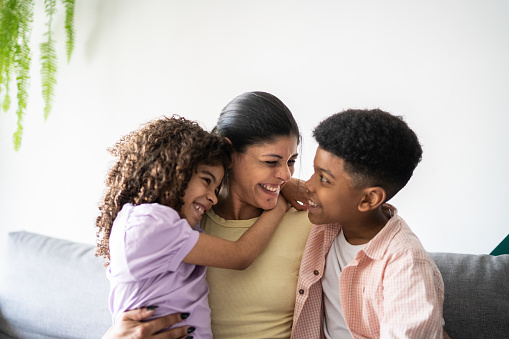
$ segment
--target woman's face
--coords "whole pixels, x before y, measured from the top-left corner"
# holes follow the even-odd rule
[[[297,151],[297,137],[291,136],[282,136],[277,138],[270,142],[249,146],[246,151],[242,153],[236,152],[232,155],[233,162],[231,171],[232,177],[230,182],[229,191],[230,196],[234,201],[237,200],[244,204],[265,210],[274,208],[277,202],[281,187],[290,179],[294,172],[294,165],[298,156]]]

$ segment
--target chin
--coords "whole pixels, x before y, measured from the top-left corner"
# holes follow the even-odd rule
[[[259,203],[259,208],[263,209],[264,210],[270,210],[274,208],[277,204],[277,197],[276,199],[269,201],[263,201],[260,205]]]
[[[320,216],[313,214],[308,211],[308,218],[312,224],[318,225],[327,224],[330,222],[323,220],[323,218],[320,218]]]

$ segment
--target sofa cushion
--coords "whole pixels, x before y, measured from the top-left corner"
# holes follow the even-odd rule
[[[111,317],[108,307],[109,282],[106,277],[102,260],[94,256],[94,246],[76,243],[26,232],[15,232],[9,234],[4,258],[3,271],[0,276],[0,337],[41,338],[55,337],[64,338],[100,338],[111,325]]]
[[[444,314],[445,330],[453,339],[470,338],[509,338],[509,255],[502,255],[498,256],[445,253],[430,253],[441,273],[444,281],[445,289]]]

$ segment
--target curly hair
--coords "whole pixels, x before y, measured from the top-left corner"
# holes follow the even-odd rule
[[[162,117],[143,125],[137,130],[125,135],[112,147],[107,150],[117,159],[109,171],[105,180],[106,186],[99,208],[100,213],[96,220],[97,234],[96,256],[101,256],[109,260],[109,238],[113,222],[125,203],[136,205],[147,203],[157,203],[168,206],[179,211],[183,204],[183,197],[192,176],[197,170],[198,165],[221,165],[226,169],[230,165],[232,148],[229,142],[224,138],[210,133],[202,129],[197,123],[173,114],[172,118]]]
[[[313,131],[313,135],[321,148],[345,160],[345,170],[353,177],[354,185],[367,187],[376,186],[384,188],[387,195],[386,202],[407,184],[422,157],[422,149],[416,134],[411,130],[402,117],[396,116],[378,109],[370,110],[354,110],[350,109],[333,115],[322,121]]]

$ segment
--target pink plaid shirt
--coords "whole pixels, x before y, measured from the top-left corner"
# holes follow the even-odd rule
[[[386,203],[383,208],[385,214],[392,217],[381,231],[359,251],[354,261],[344,268],[339,278],[339,288],[341,301],[346,322],[354,338],[443,338],[443,318],[444,284],[439,270],[418,239],[402,218],[397,215],[397,209]],[[323,338],[323,304],[321,280],[325,267],[326,257],[333,241],[339,232],[341,225],[330,224],[326,225],[314,225],[309,236],[303,256],[299,274],[292,331],[292,338],[297,339]]]

